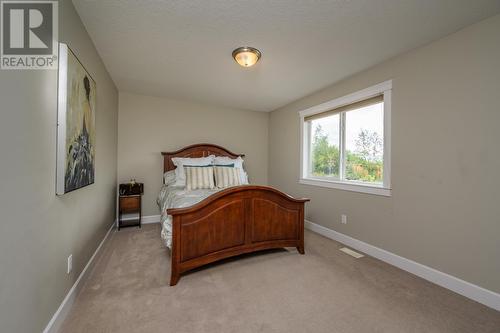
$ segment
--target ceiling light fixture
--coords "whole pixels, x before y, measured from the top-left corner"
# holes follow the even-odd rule
[[[236,49],[232,52],[232,55],[236,62],[243,67],[250,67],[254,65],[259,60],[261,56],[261,52],[255,48],[246,46],[247,47],[240,47]]]

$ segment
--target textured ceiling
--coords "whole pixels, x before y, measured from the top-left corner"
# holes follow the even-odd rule
[[[334,0],[328,1],[284,0],[252,1],[230,0],[155,1],[149,0],[73,0],[74,4],[119,90],[144,94],[192,100],[216,105],[261,111],[270,111],[396,55],[439,38],[496,13],[500,12],[500,0]],[[256,66],[249,68],[238,67],[230,55],[234,48],[245,45],[254,46],[264,54]]]

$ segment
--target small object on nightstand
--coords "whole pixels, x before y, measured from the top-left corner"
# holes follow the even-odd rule
[[[125,227],[139,226],[141,229],[141,219],[142,215],[141,206],[141,197],[144,190],[143,183],[136,183],[134,179],[130,183],[124,184],[119,184],[119,208],[118,229]],[[128,218],[124,220],[123,218],[123,214],[137,214],[139,216],[131,219]]]

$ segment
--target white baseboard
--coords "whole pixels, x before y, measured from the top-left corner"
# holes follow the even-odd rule
[[[57,333],[60,329],[62,324],[73,304],[79,291],[80,291],[84,284],[85,279],[88,277],[88,273],[91,271],[90,267],[94,264],[94,260],[97,254],[108,237],[116,223],[115,221],[110,227],[104,237],[75,282],[67,294],[57,310],[51,319],[46,327],[43,331],[43,333]]]
[[[141,224],[146,224],[159,223],[160,221],[161,215],[153,215],[149,216],[142,216],[141,219]],[[122,217],[123,222],[124,221],[136,219],[136,217]]]
[[[144,224],[159,223],[160,221],[161,215],[153,215],[149,216],[143,216],[142,219],[142,223]]]
[[[310,230],[329,238],[337,241],[385,262],[418,276],[422,278],[466,297],[483,304],[500,312],[500,294],[486,289],[455,277],[437,270],[400,256],[369,244],[338,232],[306,220],[305,227]]]

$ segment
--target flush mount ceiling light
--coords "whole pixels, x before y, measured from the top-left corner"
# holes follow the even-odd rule
[[[240,47],[236,49],[232,52],[232,55],[236,62],[243,67],[250,67],[254,65],[259,60],[261,56],[261,52],[255,48],[246,46],[247,47]]]

